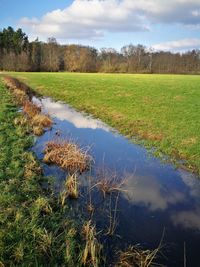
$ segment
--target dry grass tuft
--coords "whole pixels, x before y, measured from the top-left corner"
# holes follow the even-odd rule
[[[117,210],[119,197],[120,192],[118,191],[117,195],[115,199],[114,205],[113,207],[112,200],[112,195],[110,195],[109,212],[109,224],[107,228],[106,235],[112,236],[113,235],[114,235],[116,229],[118,224],[117,217],[118,208]]]
[[[27,117],[32,118],[37,115],[41,112],[41,107],[38,106],[29,101],[26,101],[23,106],[23,107],[24,112],[29,116]]]
[[[20,105],[23,105],[27,100],[28,102],[28,97],[25,92],[19,89],[15,89],[14,88],[13,93],[15,100],[15,102]]]
[[[39,126],[34,126],[32,127],[33,133],[37,136],[41,136],[44,132],[44,131],[43,127]]]
[[[139,132],[140,137],[151,141],[160,141],[164,139],[164,134],[160,133],[156,134],[150,131],[151,132]]]
[[[44,161],[47,163],[52,163],[57,165],[64,169],[69,171],[70,173],[74,173],[78,172],[81,173],[85,171],[89,168],[89,163],[90,165],[91,158],[87,153],[87,152],[82,149],[76,144],[72,142],[62,141],[51,141],[47,143],[44,153],[45,151]]]
[[[64,207],[66,198],[68,197],[73,199],[77,199],[79,195],[78,187],[77,174],[75,173],[71,175],[66,177],[66,180],[64,185],[64,189],[60,194],[60,199],[62,207]]]
[[[43,127],[50,127],[52,125],[52,121],[50,117],[46,115],[42,114],[36,114],[32,119],[32,123],[34,126]]]
[[[48,116],[44,114],[41,114],[41,107],[38,106],[29,101],[26,101],[24,104],[23,109],[24,111],[28,116],[33,129],[33,133],[38,136],[42,135],[44,132],[44,128],[49,127],[53,124],[52,119]]]
[[[82,258],[83,265],[93,266],[95,267],[99,266],[99,262],[100,254],[102,247],[98,242],[98,241],[96,237],[96,231],[95,226],[92,225],[90,220],[83,226],[82,232],[86,243]]]
[[[20,82],[15,79],[11,77],[4,77],[3,80],[6,86],[12,93],[14,95],[15,101],[18,105],[23,105],[27,100],[28,102],[29,97],[27,93],[27,89],[26,91],[23,86],[22,86]]]
[[[28,116],[21,119],[16,119],[14,122],[15,125],[24,125],[28,122],[30,123],[29,124],[32,128],[33,133],[38,136],[41,136],[44,132],[44,128],[49,127],[51,126],[53,122],[52,121],[50,117],[44,114],[41,114],[41,107],[34,104],[28,99],[30,99],[28,94],[29,90],[29,89],[26,85],[11,77],[5,77],[4,80],[6,86],[10,89],[14,96],[16,103],[22,105],[24,113]]]
[[[108,172],[102,171],[102,173],[98,174],[98,181],[94,186],[98,187],[100,191],[102,191],[104,197],[105,199],[106,194],[110,194],[113,192],[119,192],[123,191],[122,187],[125,182],[125,179],[121,180],[118,179],[115,173]]]
[[[19,90],[24,92],[27,96],[32,95],[32,91],[31,91],[30,87],[29,87],[25,84],[17,79],[9,76],[5,76],[3,79],[4,82],[7,88],[8,88],[12,91],[16,89],[20,89]]]
[[[159,266],[155,261],[155,260],[160,248],[158,247],[157,249],[153,250],[143,250],[138,246],[130,246],[127,251],[123,252],[121,251],[119,254],[119,260],[116,266],[119,267],[154,267]]]
[[[65,183],[66,189],[68,193],[68,195],[70,198],[77,199],[79,194],[78,189],[77,175],[76,174],[72,174],[74,175],[69,176],[66,181]]]
[[[3,80],[6,86],[11,90],[13,90],[18,88],[18,84],[16,83],[15,79],[14,79],[11,77],[5,76],[7,77],[3,77]]]

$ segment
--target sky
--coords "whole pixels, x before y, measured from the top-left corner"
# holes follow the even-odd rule
[[[159,50],[182,51],[194,49],[200,49],[200,0],[33,0],[0,0],[0,29],[6,28],[11,25],[14,29],[21,28],[29,36],[29,40],[33,40],[38,37],[41,41],[46,41],[48,37],[55,37],[59,43],[66,44],[74,43],[93,46],[97,48],[108,47],[112,47],[118,50],[125,45],[131,44],[142,44],[155,50]]]

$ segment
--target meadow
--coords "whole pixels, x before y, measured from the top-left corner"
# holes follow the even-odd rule
[[[176,162],[181,159],[181,164],[188,169],[196,172],[200,171],[200,101],[200,77],[189,75],[162,75],[138,74],[134,75],[130,74],[91,74],[69,73],[15,73],[8,74],[20,79],[30,86],[36,91],[42,95],[49,96],[57,100],[60,100],[70,104],[79,110],[87,112],[104,121],[124,134],[135,141],[139,142],[150,148],[156,148],[156,154],[160,156],[166,155]]]

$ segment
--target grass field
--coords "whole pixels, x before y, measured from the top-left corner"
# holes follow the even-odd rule
[[[200,76],[166,75],[137,75],[115,74],[86,74],[64,73],[8,73],[22,80],[43,95],[49,96],[55,99],[65,101],[80,110],[83,110],[101,119],[117,129],[122,133],[131,138],[136,138],[141,141],[147,146],[157,148],[157,154],[163,154],[168,155],[173,159],[181,159],[185,161],[188,168],[200,172]]]

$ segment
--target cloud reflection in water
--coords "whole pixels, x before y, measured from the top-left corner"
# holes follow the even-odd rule
[[[42,108],[47,111],[52,116],[62,121],[66,120],[67,121],[71,123],[77,128],[84,128],[97,129],[101,129],[105,131],[110,131],[110,128],[107,126],[102,122],[96,119],[94,119],[79,112],[78,112],[70,107],[69,105],[61,103],[62,102],[54,102],[49,98],[45,98],[41,99],[41,102],[39,103],[37,99],[35,97],[34,102],[38,104],[39,104],[42,104]]]
[[[144,206],[148,208],[152,211],[159,210],[163,210],[167,209],[169,205],[176,204],[180,202],[184,199],[184,195],[179,191],[175,190],[177,189],[171,190],[170,188],[170,193],[168,190],[165,185],[164,185],[154,177],[152,176],[130,176],[127,180],[125,185],[124,186],[125,192],[126,192],[124,196],[132,203],[135,204],[139,204]]]

